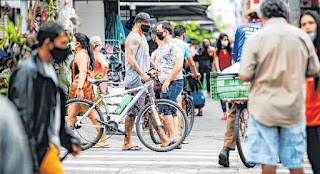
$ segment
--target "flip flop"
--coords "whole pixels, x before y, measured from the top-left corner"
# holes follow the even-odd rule
[[[140,146],[131,146],[130,148],[126,149],[122,149],[122,151],[139,151],[143,148],[138,149],[134,149],[132,148],[138,147]]]
[[[110,148],[110,146],[108,145],[104,146],[94,146],[91,148]]]
[[[185,140],[181,143],[184,144],[189,144],[189,142]]]
[[[174,144],[175,143],[175,139],[168,145],[169,146],[170,146]]]

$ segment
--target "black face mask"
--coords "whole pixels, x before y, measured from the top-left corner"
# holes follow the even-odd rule
[[[54,49],[50,51],[50,53],[55,61],[58,63],[60,63],[66,60],[69,52],[69,48],[62,49],[55,46],[54,45]]]
[[[156,34],[160,41],[161,39],[161,41],[164,40],[165,37],[163,35],[164,32],[157,32],[157,34]]]
[[[141,25],[141,27],[140,27],[143,32],[149,32],[150,30],[150,26],[146,25]]]

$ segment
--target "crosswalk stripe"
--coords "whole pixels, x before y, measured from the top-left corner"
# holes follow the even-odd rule
[[[168,165],[168,164],[172,165],[176,165],[195,166],[207,166],[218,165],[213,162],[199,161],[157,161],[149,161],[151,160],[143,161],[122,161],[114,160],[110,161],[106,161],[88,160],[67,160],[63,162],[64,165],[69,164],[84,164],[88,165],[92,164],[99,165],[99,164],[106,165],[118,164],[137,165],[142,165],[140,164],[149,165]],[[311,167],[310,164],[305,164],[302,166],[307,167]]]
[[[182,155],[182,154],[178,156],[177,155],[173,156],[161,156],[139,155],[129,155],[131,156],[123,155],[116,155],[117,160],[126,158],[133,159],[139,159],[141,158],[147,160],[151,159],[164,160],[173,159],[180,160],[178,159],[184,160],[188,159],[195,160],[210,160],[210,159],[218,161],[218,154],[211,156],[198,156]],[[108,160],[110,159],[114,160],[116,156],[112,155],[108,154],[104,155],[88,154],[84,154],[86,155],[80,155],[76,158],[78,159],[87,158],[100,158],[104,160]],[[229,156],[229,160],[231,161],[235,161],[240,160],[240,157],[236,156]]]
[[[147,169],[127,168],[118,168],[100,167],[77,167],[76,170],[79,171],[89,171],[94,172],[92,171],[99,172],[97,171],[112,172],[116,172],[121,170],[121,172],[126,172],[137,171],[137,170],[142,173],[146,173],[144,172],[150,173],[150,171],[147,171]],[[201,169],[201,172],[210,172],[215,173],[219,172],[220,173],[226,173],[233,172],[233,173],[237,172],[237,169],[227,168],[222,169],[224,170],[218,169]],[[198,169],[193,169],[177,168],[173,168],[173,170],[183,171],[184,172],[188,173],[192,172],[195,173],[199,171]],[[63,169],[66,171],[73,171],[76,169],[72,167],[64,167]],[[160,172],[164,170],[161,168],[152,168],[155,169],[151,172],[153,173],[158,173],[154,171],[156,171]],[[146,170],[145,172],[139,170]],[[155,170],[156,169],[158,170]]]

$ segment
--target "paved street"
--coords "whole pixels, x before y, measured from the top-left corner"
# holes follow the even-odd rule
[[[118,174],[133,173],[141,174],[146,173],[158,174],[156,173],[191,173],[226,173],[233,174],[237,173],[246,174],[262,173],[259,165],[252,169],[247,169],[242,163],[236,151],[232,151],[230,155],[231,168],[223,168],[218,163],[218,155],[223,145],[223,139],[226,123],[226,121],[220,119],[222,113],[219,102],[215,102],[208,98],[204,110],[204,117],[195,117],[195,123],[192,131],[190,135],[187,139],[190,144],[184,145],[182,150],[177,149],[173,151],[165,153],[153,152],[146,148],[141,151],[133,152],[125,152],[121,151],[123,138],[122,136],[114,136],[110,138],[111,148],[90,149],[84,152],[79,156],[75,158],[69,155],[63,163],[63,169],[69,174],[107,174],[116,173]],[[307,161],[307,157],[305,157],[305,173],[312,173],[311,166]],[[279,164],[278,173],[289,173],[287,169],[283,168]],[[137,136],[133,137],[135,143],[142,146]]]

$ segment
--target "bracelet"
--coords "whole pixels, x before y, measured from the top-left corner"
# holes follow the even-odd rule
[[[77,87],[77,90],[82,90],[84,88],[81,87]]]

